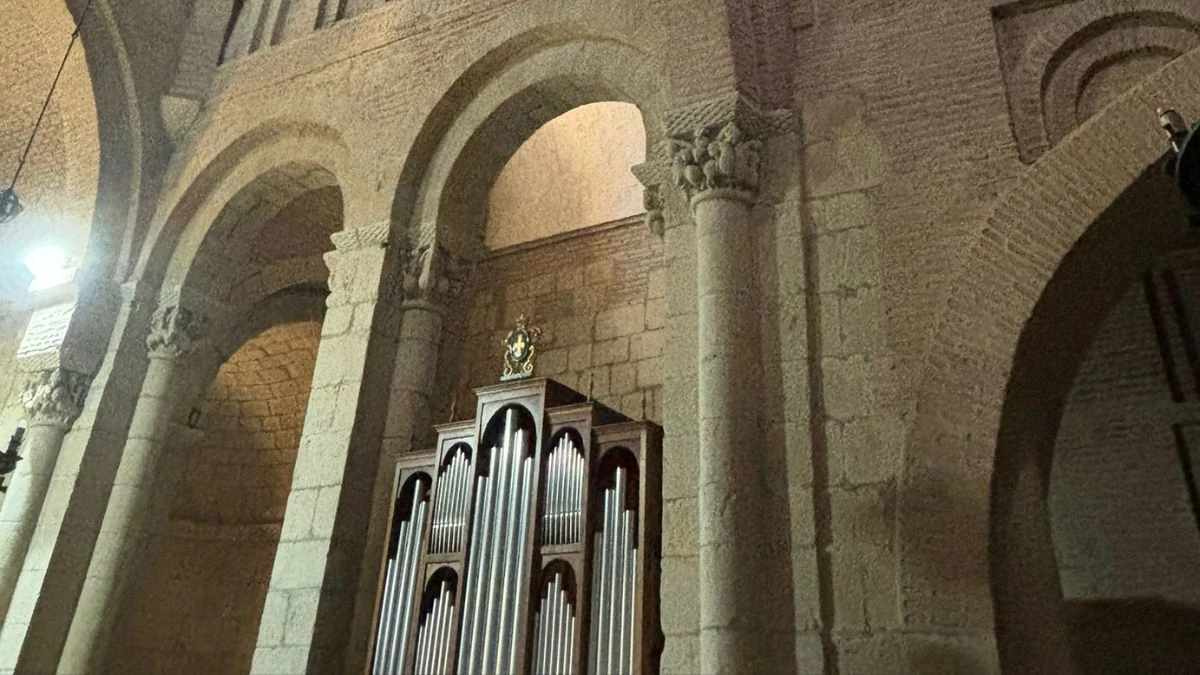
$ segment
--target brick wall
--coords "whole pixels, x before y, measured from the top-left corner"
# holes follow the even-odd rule
[[[463,419],[474,413],[472,388],[498,382],[502,367],[500,342],[523,312],[545,331],[534,374],[551,377],[586,394],[590,384],[594,398],[636,419],[646,418],[661,422],[662,355],[665,333],[665,283],[662,242],[638,219],[596,227],[499,252],[478,264],[472,286],[446,320],[443,363],[448,365],[439,375],[437,422],[447,420],[451,386],[458,396],[456,417]]]
[[[245,343],[221,368],[207,396],[201,426],[204,435],[187,454],[168,523],[152,543],[115,637],[113,672],[210,673],[245,672],[249,667],[290,485],[308,397],[320,331],[319,323],[306,322],[273,327]]]
[[[1070,600],[1157,598],[1200,609],[1200,536],[1189,499],[1172,425],[1200,418],[1194,395],[1184,402],[1176,402],[1168,385],[1145,288],[1140,283],[1128,291],[1100,328],[1081,367],[1066,406],[1055,449],[1049,497],[1056,555],[1064,595]],[[1182,337],[1173,331],[1166,335],[1177,347]]]

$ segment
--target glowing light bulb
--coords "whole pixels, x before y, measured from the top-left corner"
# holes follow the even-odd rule
[[[67,267],[67,259],[66,254],[61,247],[51,245],[38,247],[29,251],[23,259],[24,265],[34,278],[29,287],[29,291],[45,290],[68,282],[73,279],[75,270]]]

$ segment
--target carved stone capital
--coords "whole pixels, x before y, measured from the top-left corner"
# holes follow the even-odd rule
[[[665,217],[663,211],[663,203],[659,184],[644,187],[643,196],[643,202],[645,210],[645,222],[650,231],[657,236],[663,236],[665,231]]]
[[[403,288],[406,305],[417,303],[422,304],[443,305],[457,297],[461,293],[467,282],[469,267],[466,261],[450,252],[439,244],[422,244],[412,254],[405,269],[403,283]]]
[[[84,400],[91,382],[91,376],[74,371],[61,368],[53,368],[33,373],[22,392],[22,403],[30,426],[51,426],[64,431],[68,430],[81,413]]]
[[[643,203],[645,210],[645,223],[652,233],[661,237],[665,231],[664,204],[660,186],[666,181],[665,174],[669,173],[662,170],[661,162],[649,161],[631,167],[632,172],[643,186]]]
[[[191,353],[200,342],[206,337],[209,321],[205,316],[177,305],[166,305],[158,308],[152,316],[150,330],[147,337],[147,351],[152,358],[162,358],[176,360],[184,357]]]
[[[719,126],[695,129],[690,138],[671,138],[671,147],[673,179],[693,200],[707,191],[724,188],[752,194],[757,193],[760,183],[760,171],[762,140],[747,135],[736,122],[730,122]]]
[[[764,111],[743,96],[735,93],[727,96],[694,104],[669,113],[666,120],[669,143],[667,151],[672,179],[694,201],[716,191],[728,196],[748,200],[755,199],[762,182],[762,156],[765,140],[771,136],[796,131],[794,114],[788,110]]]

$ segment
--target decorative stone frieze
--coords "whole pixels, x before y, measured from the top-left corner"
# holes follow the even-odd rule
[[[442,304],[458,296],[466,283],[469,269],[466,261],[437,244],[419,246],[409,260],[404,273],[403,286],[405,303],[425,303]]]
[[[87,392],[91,382],[91,376],[63,368],[53,368],[34,373],[22,392],[22,403],[27,413],[29,426],[52,426],[64,431],[68,429],[80,415]]]
[[[187,356],[206,335],[209,322],[207,318],[197,312],[175,305],[166,305],[158,308],[153,314],[146,344],[149,355],[154,358],[163,358],[176,360]]]

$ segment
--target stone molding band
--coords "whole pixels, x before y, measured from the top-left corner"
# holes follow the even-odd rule
[[[391,231],[391,226],[390,222],[385,221],[364,226],[346,228],[331,235],[330,238],[337,252],[342,253],[368,248],[380,248],[388,245]]]

